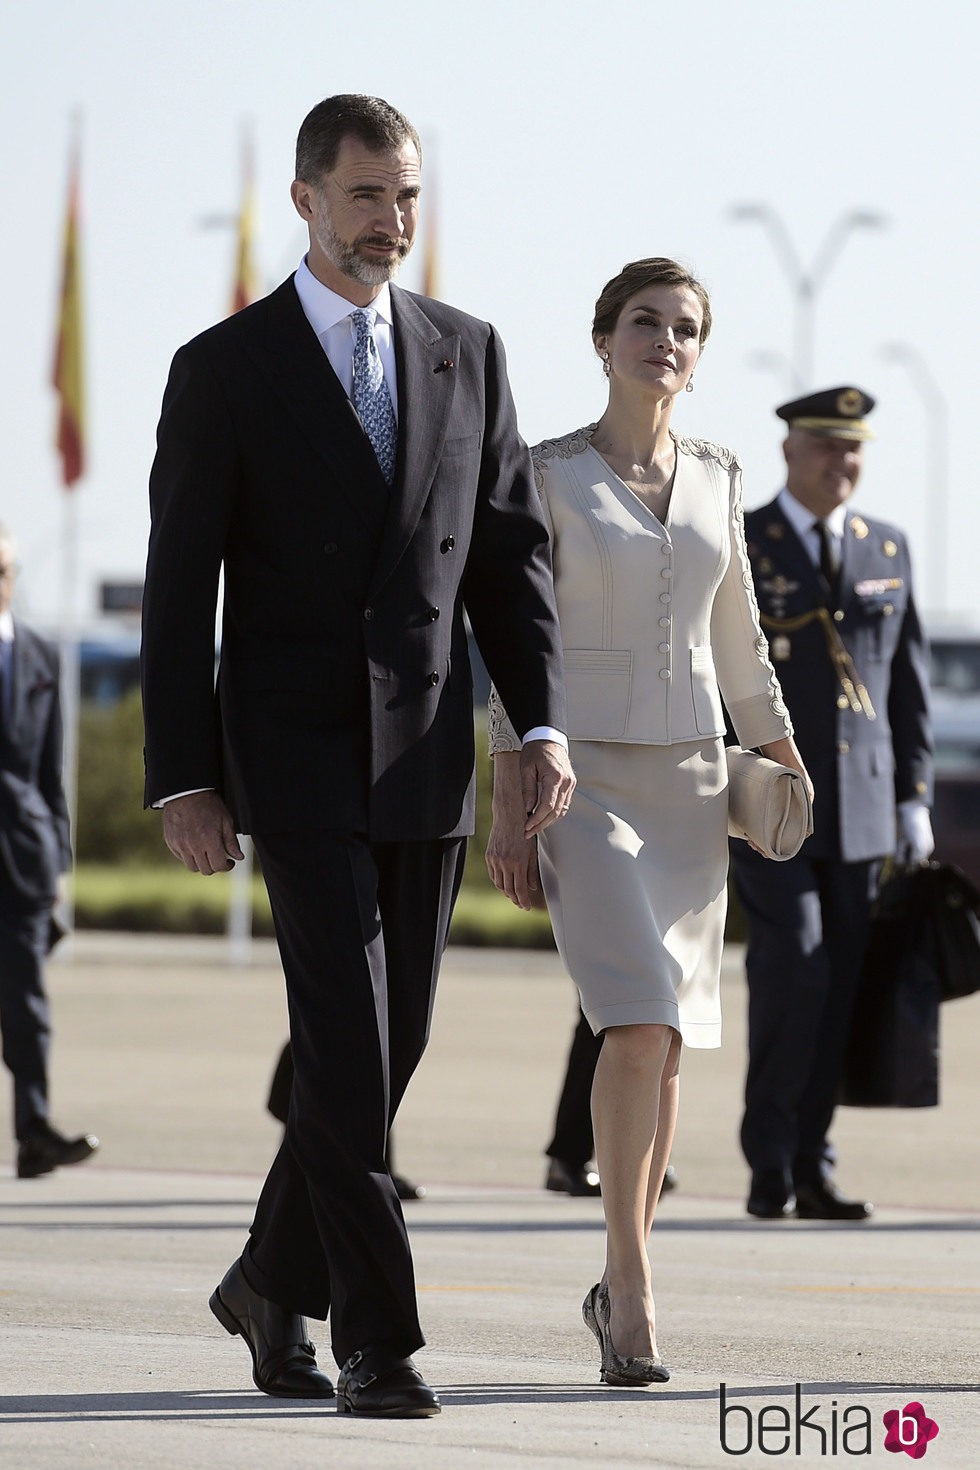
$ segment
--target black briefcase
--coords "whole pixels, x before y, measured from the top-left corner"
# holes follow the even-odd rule
[[[980,989],[980,892],[960,870],[953,865],[933,862],[913,870],[909,875],[913,907],[917,908],[924,933],[920,940],[935,968],[941,1000],[965,997]]]
[[[930,1107],[939,1102],[939,1017],[940,989],[936,966],[936,952],[923,885],[915,880],[921,870],[895,871],[882,883],[875,905],[869,941],[855,999],[839,1097],[843,1105],[867,1107]]]

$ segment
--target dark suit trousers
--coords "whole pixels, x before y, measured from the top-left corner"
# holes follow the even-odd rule
[[[594,1143],[591,1109],[591,1094],[594,1075],[604,1035],[595,1036],[581,1011],[578,1023],[574,1033],[556,1113],[554,1136],[545,1151],[547,1156],[560,1160],[574,1167],[584,1166],[593,1157]]]
[[[47,1066],[51,1032],[48,1002],[43,981],[43,969],[47,946],[50,917],[50,908],[25,910],[21,907],[12,907],[0,898],[0,1027],[3,1059],[13,1078],[15,1136],[21,1141],[32,1123],[48,1118]]]
[[[785,1185],[817,1182],[834,1156],[827,1139],[835,1106],[858,978],[868,939],[871,907],[880,864],[877,860],[852,863],[802,856],[783,863],[766,861],[740,841],[732,844],[736,885],[749,925],[746,966],[749,994],[749,1053],[741,1137],[742,1149],[755,1177],[782,1174]]]
[[[389,1127],[427,1041],[438,970],[461,877],[466,840],[370,844],[365,837],[331,831],[254,836],[271,902],[286,983],[294,1077],[286,1134],[259,1199],[243,1266],[254,1288],[292,1312],[331,1320],[332,1349],[339,1364],[367,1345],[382,1344],[398,1355],[407,1355],[422,1345],[411,1254],[401,1207],[384,1160]]]

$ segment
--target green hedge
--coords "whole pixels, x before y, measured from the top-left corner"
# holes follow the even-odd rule
[[[133,932],[220,934],[226,931],[232,888],[230,876],[221,873],[205,879],[171,860],[168,866],[126,866],[79,864],[74,876],[75,921],[78,929],[118,929]],[[484,891],[465,887],[456,906],[451,937],[453,943],[505,947],[553,947],[550,925],[545,912],[523,913],[487,885]],[[272,936],[273,928],[268,899],[261,877],[255,874],[251,884],[252,933],[258,937]]]
[[[84,706],[80,723],[78,813],[75,836],[76,870],[74,884],[76,924],[81,928],[112,928],[139,931],[222,933],[226,926],[231,884],[226,874],[205,878],[188,872],[171,857],[162,840],[159,813],[143,811],[142,719],[138,692],[133,692],[113,706]],[[477,831],[469,846],[463,884],[451,931],[454,943],[550,948],[554,943],[546,913],[519,911],[491,887],[483,859],[490,823],[491,762],[486,754],[486,719],[477,714]],[[253,877],[253,932],[259,936],[273,933],[268,901],[260,876]],[[728,938],[744,937],[744,919],[732,894]]]
[[[77,927],[184,933],[222,933],[226,928],[232,883],[226,874],[205,878],[188,872],[171,857],[162,840],[159,813],[143,811],[142,719],[138,692],[134,691],[112,706],[86,706],[82,712],[79,743],[79,789],[75,844],[74,906]],[[547,914],[520,912],[491,887],[482,858],[489,830],[491,770],[486,751],[485,721],[477,721],[479,827],[468,851],[463,887],[454,917],[452,936],[456,943],[535,947],[553,945]],[[252,878],[252,932],[262,937],[273,933],[268,900],[260,875]]]

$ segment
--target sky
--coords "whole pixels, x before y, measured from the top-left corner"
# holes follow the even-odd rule
[[[599,289],[629,260],[656,254],[680,258],[710,289],[715,325],[691,393],[675,407],[674,428],[734,447],[743,459],[746,507],[766,503],[782,485],[781,426],[773,407],[793,396],[794,313],[802,283],[830,241],[839,243],[813,298],[813,389],[854,383],[879,398],[855,507],[906,529],[916,558],[919,602],[930,622],[980,623],[977,559],[980,509],[969,437],[976,429],[980,296],[975,284],[980,208],[973,161],[980,122],[975,66],[980,21],[965,1],[853,0],[674,0],[495,0],[495,4],[330,0],[0,0],[0,174],[3,329],[0,333],[0,519],[15,531],[22,568],[17,608],[50,630],[69,614],[84,629],[96,624],[100,582],[140,580],[148,527],[146,486],[163,389],[173,351],[228,311],[235,236],[225,224],[239,208],[243,128],[255,136],[258,265],[268,290],[294,270],[306,243],[289,197],[296,130],[311,105],[334,92],[382,95],[412,119],[424,140],[423,221],[436,219],[441,297],[495,324],[505,342],[522,433],[531,444],[597,419],[606,399],[589,329]],[[53,442],[56,405],[51,383],[71,119],[77,108],[82,126],[82,259],[86,329],[89,470],[70,497],[62,490]],[[795,265],[776,252],[773,225],[734,215],[744,205],[763,206],[793,246]],[[417,290],[423,264],[418,246],[398,281]],[[78,546],[78,581],[72,582],[66,544]]]

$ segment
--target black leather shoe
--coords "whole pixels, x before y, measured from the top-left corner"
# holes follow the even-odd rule
[[[359,1415],[365,1417],[418,1418],[436,1416],[442,1410],[437,1396],[426,1383],[410,1358],[396,1358],[380,1349],[367,1348],[352,1355],[341,1369],[337,1386],[337,1413]]]
[[[317,1368],[314,1345],[309,1341],[304,1316],[288,1311],[254,1291],[245,1278],[240,1261],[236,1261],[209,1299],[210,1310],[230,1335],[242,1335],[250,1351],[253,1362],[253,1381],[260,1390],[272,1396],[303,1398],[333,1398],[334,1384]]]
[[[776,1168],[753,1171],[746,1208],[749,1214],[760,1219],[781,1219],[792,1215],[796,1203],[789,1181],[788,1172]]]
[[[99,1139],[90,1133],[71,1138],[65,1137],[44,1121],[33,1124],[19,1145],[17,1163],[17,1174],[19,1178],[33,1178],[49,1173],[62,1166],[80,1163],[91,1157],[99,1147]]]
[[[796,1213],[798,1218],[855,1221],[867,1220],[873,1213],[873,1203],[846,1198],[832,1181],[823,1180],[816,1183],[796,1185]]]
[[[795,1202],[793,1197],[787,1197],[783,1195],[759,1194],[754,1193],[749,1196],[746,1207],[747,1213],[759,1219],[784,1219],[792,1215]]]
[[[577,1197],[595,1197],[601,1195],[601,1188],[598,1173],[586,1165],[571,1165],[560,1159],[550,1158],[544,1187],[549,1191],[557,1192]]]
[[[426,1195],[426,1190],[424,1186],[415,1184],[404,1176],[392,1172],[391,1178],[396,1190],[397,1196],[400,1201],[422,1200]]]

